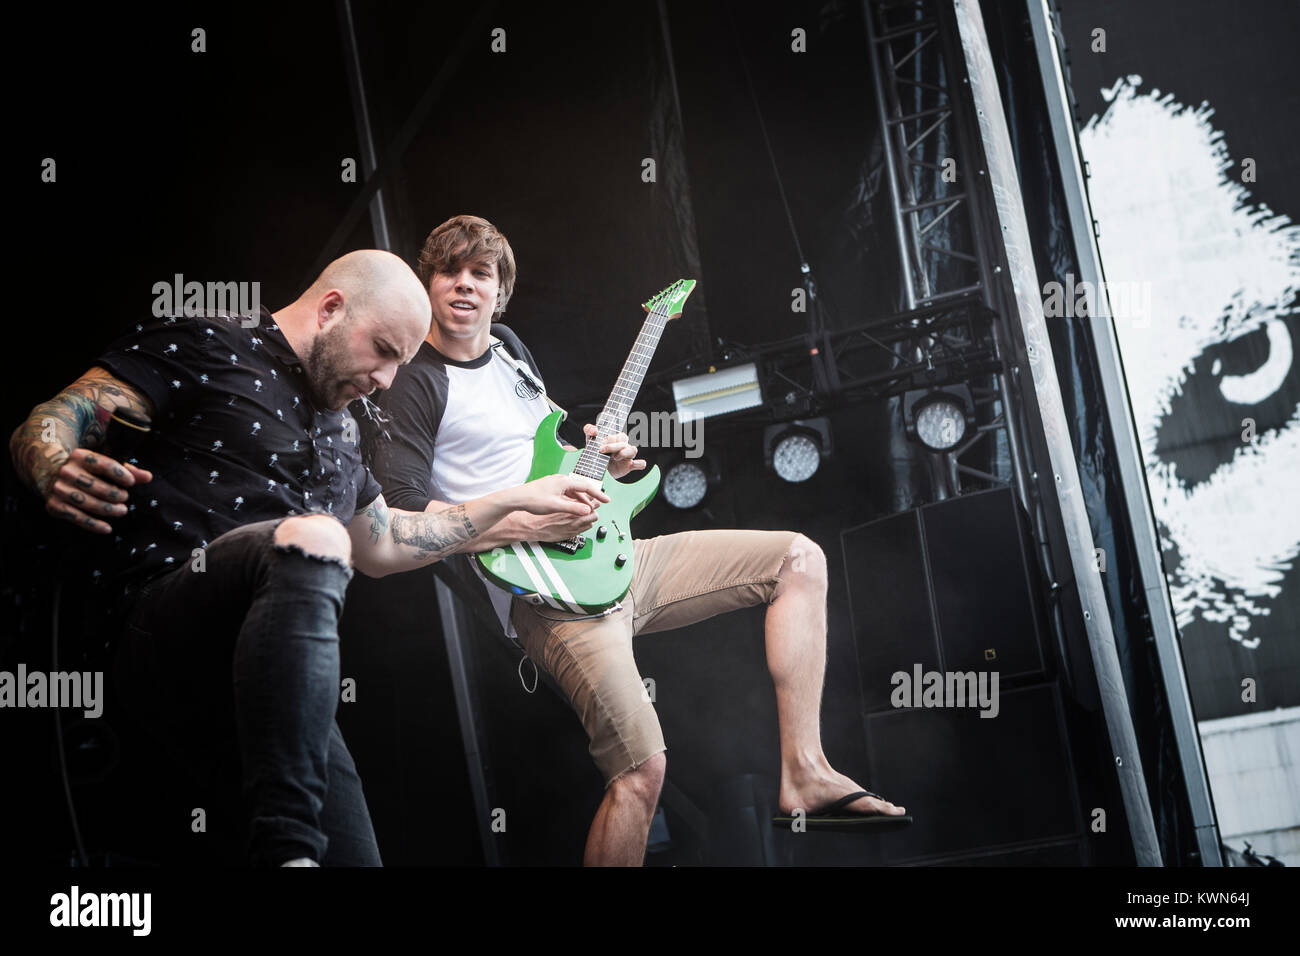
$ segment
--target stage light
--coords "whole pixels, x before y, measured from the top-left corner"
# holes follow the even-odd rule
[[[800,434],[790,434],[778,441],[773,453],[773,466],[779,476],[788,481],[797,483],[807,480],[816,472],[820,463],[820,452],[815,441],[806,435]]]
[[[926,403],[916,412],[916,428],[919,441],[936,451],[946,451],[960,442],[965,433],[966,424],[964,410],[956,402],[942,396]]]
[[[947,452],[959,445],[966,436],[973,416],[973,405],[968,387],[963,385],[934,390],[913,390],[904,395],[905,430],[909,438],[913,438],[932,451]]]
[[[696,462],[685,460],[679,462],[668,469],[663,482],[663,491],[665,499],[671,506],[681,509],[693,508],[701,502],[707,493],[708,485],[708,477],[704,468]]]
[[[814,475],[819,467],[821,459],[830,453],[830,424],[824,417],[806,421],[798,420],[785,424],[770,426],[765,430],[764,442],[766,463],[784,480],[793,483],[804,482]]]
[[[711,371],[706,374],[674,381],[672,386],[678,419],[684,421],[693,418],[706,418],[755,407],[763,404],[757,366],[752,362]]]

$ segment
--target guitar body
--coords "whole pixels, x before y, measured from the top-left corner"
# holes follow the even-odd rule
[[[661,472],[654,466],[636,482],[625,483],[608,478],[608,458],[599,452],[607,438],[623,429],[666,322],[678,318],[697,281],[682,278],[641,305],[648,315],[607,403],[595,422],[596,434],[588,437],[586,449],[567,451],[556,436],[563,413],[557,410],[546,417],[536,430],[529,481],[557,474],[575,474],[599,481],[610,501],[598,508],[596,524],[585,535],[559,542],[518,542],[475,557],[487,581],[519,597],[575,614],[600,614],[617,604],[630,591],[634,561],[631,521],[657,493]]]
[[[601,613],[619,602],[630,589],[634,566],[631,521],[657,493],[661,473],[655,465],[635,482],[625,483],[605,477],[602,489],[611,499],[597,510],[597,524],[581,538],[565,544],[521,542],[475,556],[487,580],[519,596],[537,595],[543,603],[556,609],[578,613]],[[582,454],[580,450],[566,451],[556,436],[562,414],[556,410],[538,425],[528,481],[554,474],[571,473]]]

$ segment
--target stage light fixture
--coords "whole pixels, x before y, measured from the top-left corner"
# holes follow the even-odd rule
[[[784,480],[793,483],[800,483],[812,477],[819,468],[820,461],[830,453],[831,441],[829,421],[823,418],[808,420],[800,420],[768,427],[765,431],[764,442],[766,463]]]
[[[804,434],[792,433],[779,440],[773,452],[773,466],[779,476],[788,481],[796,483],[807,480],[816,472],[820,463],[820,452],[815,440]]]
[[[973,403],[968,386],[958,385],[937,389],[908,391],[904,396],[903,406],[906,434],[932,451],[941,453],[950,451],[964,440],[973,421]]]
[[[678,419],[684,421],[694,418],[706,418],[755,407],[763,404],[763,400],[757,365],[752,362],[714,370],[706,374],[674,381],[672,386]]]
[[[703,501],[708,489],[708,477],[704,467],[695,461],[682,460],[667,469],[662,488],[665,499],[671,506],[681,509],[691,509]]]

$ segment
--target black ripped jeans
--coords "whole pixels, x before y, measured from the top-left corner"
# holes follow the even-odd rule
[[[132,600],[115,652],[113,668],[119,697],[199,788],[215,793],[238,791],[244,819],[224,828],[242,835],[248,862],[269,867],[307,856],[325,865],[382,865],[361,783],[335,719],[340,690],[338,622],[352,570],[341,562],[275,544],[272,536],[281,519],[248,524],[220,536],[207,547],[201,572],[188,563],[144,584]]]

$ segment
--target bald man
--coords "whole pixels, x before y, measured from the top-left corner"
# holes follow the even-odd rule
[[[223,858],[263,865],[379,865],[380,859],[359,778],[335,720],[340,687],[337,623],[353,568],[376,577],[432,563],[461,548],[515,509],[541,515],[583,515],[608,498],[588,478],[555,476],[434,512],[391,511],[357,451],[356,424],[344,410],[350,401],[390,385],[399,365],[410,361],[430,328],[431,305],[420,281],[402,260],[386,252],[362,249],[333,262],[301,297],[273,315],[263,308],[256,317],[164,316],[142,324],[109,347],[86,374],[33,412],[10,438],[16,473],[45,501],[47,512],[103,539],[89,564],[109,606],[114,684],[125,706],[155,735],[204,796],[208,837],[230,835]],[[191,806],[172,808],[177,841],[190,840]]]

